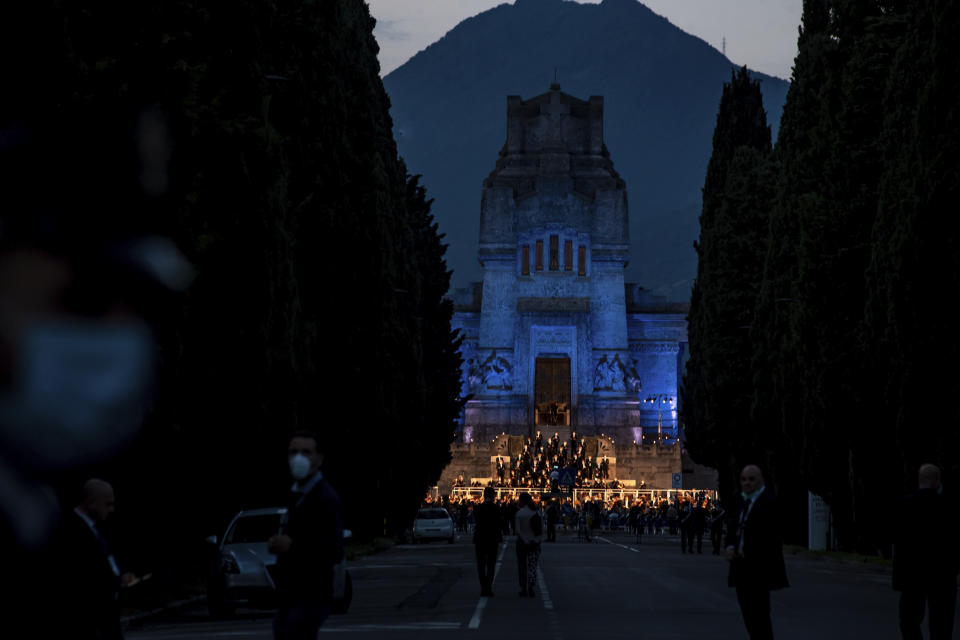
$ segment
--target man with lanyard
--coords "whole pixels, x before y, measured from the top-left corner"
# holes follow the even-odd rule
[[[308,432],[297,432],[289,443],[288,454],[291,475],[294,479],[290,504],[278,534],[268,540],[268,551],[277,555],[276,580],[278,608],[273,627],[275,640],[316,639],[320,627],[330,614],[333,597],[334,567],[343,557],[343,526],[340,500],[336,492],[324,478],[320,470],[323,459],[316,435]]]
[[[756,465],[747,465],[740,474],[741,499],[729,522],[726,544],[726,557],[730,563],[728,585],[736,588],[737,597],[749,636],[753,640],[772,640],[773,634],[770,612],[770,591],[788,586],[783,556],[776,502],[772,491],[766,490],[761,470]]]
[[[84,484],[81,501],[65,521],[56,538],[59,563],[59,593],[67,610],[63,612],[64,623],[69,625],[71,638],[101,638],[117,640],[122,638],[120,619],[119,590],[132,584],[138,579],[131,573],[122,574],[100,528],[114,511],[114,490],[108,482],[92,478]]]

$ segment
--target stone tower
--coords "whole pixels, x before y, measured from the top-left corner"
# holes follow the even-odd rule
[[[637,442],[640,447],[650,426],[662,433],[666,409],[669,436],[676,438],[676,402],[681,348],[686,341],[685,313],[658,304],[640,288],[624,282],[624,271],[629,259],[627,187],[615,170],[603,137],[603,97],[593,96],[585,101],[563,93],[555,82],[548,92],[528,100],[508,95],[506,141],[492,173],[484,180],[481,200],[478,258],[483,268],[483,282],[455,293],[455,326],[463,331],[464,394],[470,394],[464,415],[463,442],[506,448],[497,438],[534,435],[538,429],[568,439],[574,430],[582,437],[603,437],[600,448],[612,457],[619,443]],[[649,399],[654,390],[660,399],[651,422]]]

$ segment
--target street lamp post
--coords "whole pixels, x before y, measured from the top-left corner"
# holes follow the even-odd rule
[[[674,397],[666,394],[654,394],[647,397],[644,402],[649,403],[656,403],[658,414],[658,445],[661,443],[663,435],[662,434],[662,405],[665,403],[672,406],[674,402]]]

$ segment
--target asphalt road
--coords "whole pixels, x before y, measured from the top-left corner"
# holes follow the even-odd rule
[[[539,594],[534,599],[518,597],[516,556],[512,539],[502,547],[493,598],[480,598],[470,538],[459,536],[455,544],[402,545],[352,563],[350,569],[354,584],[354,602],[348,615],[330,617],[319,638],[352,637],[443,640],[455,638],[522,638],[663,640],[700,638],[714,640],[747,638],[732,589],[726,587],[726,563],[720,556],[681,554],[676,538],[645,537],[639,546],[629,534],[600,535],[592,543],[578,542],[574,536],[560,536],[559,543],[543,543]],[[889,573],[883,569],[790,555],[786,566],[792,587],[772,594],[775,637],[790,640],[898,640],[897,594],[891,590]],[[182,640],[190,638],[271,639],[271,612],[242,610],[231,620],[211,620],[199,604],[165,619],[151,621],[126,633],[129,640]]]

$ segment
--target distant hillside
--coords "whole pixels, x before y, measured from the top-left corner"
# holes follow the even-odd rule
[[[605,0],[599,5],[550,0],[518,0],[514,5],[501,5],[460,23],[449,33],[384,78],[401,153],[412,173],[421,173],[429,195],[435,198],[433,210],[450,246],[446,259],[453,270],[453,288],[482,278],[476,258],[481,182],[491,171],[505,139],[507,94],[529,98],[547,91],[557,68],[563,92],[582,98],[601,94],[605,99],[605,141],[618,172],[626,180],[630,205],[632,258],[627,278],[673,300],[687,300],[696,270],[696,255],[691,245],[697,239],[700,198],[723,83],[731,78],[732,63],[702,40],[685,33],[635,0]],[[775,134],[789,83],[784,80],[756,73],[761,80],[769,121]]]

